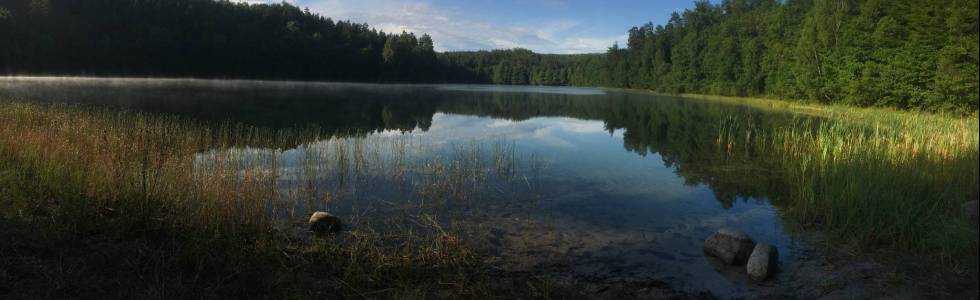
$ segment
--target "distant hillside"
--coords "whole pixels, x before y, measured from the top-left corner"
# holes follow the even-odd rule
[[[507,50],[446,52],[439,55],[441,63],[449,67],[450,78],[471,82],[482,82],[500,84],[527,85],[570,85],[585,86],[592,85],[591,76],[587,75],[591,70],[599,68],[605,60],[605,54],[576,54],[572,55],[538,54],[526,49],[515,48]]]

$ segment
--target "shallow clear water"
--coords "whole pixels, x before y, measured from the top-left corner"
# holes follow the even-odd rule
[[[472,223],[467,232],[473,246],[487,257],[487,262],[507,270],[528,271],[574,283],[663,281],[679,289],[725,295],[750,295],[754,286],[736,272],[717,265],[702,255],[701,242],[719,227],[736,227],[778,247],[783,266],[794,263],[804,246],[785,229],[777,208],[769,200],[780,185],[761,161],[731,159],[716,142],[719,124],[734,114],[757,121],[758,126],[774,126],[793,117],[736,105],[635,92],[581,88],[460,85],[393,85],[246,81],[26,78],[0,78],[0,99],[76,103],[183,116],[209,122],[239,122],[262,127],[281,129],[314,127],[335,137],[267,150],[260,144],[201,153],[201,161],[220,151],[239,151],[245,156],[262,154],[276,156],[283,201],[302,210],[325,209],[367,227],[371,218],[383,218],[402,203],[417,203],[424,199],[419,190],[446,178],[427,178],[425,170],[442,162],[477,162],[480,172],[492,165],[494,170],[469,177],[480,184],[458,183],[466,193],[465,205],[450,201],[444,206],[465,207],[459,219]],[[346,156],[367,152],[363,169],[350,156],[338,157],[341,150]],[[498,159],[486,158],[500,152],[506,169],[501,173]],[[293,207],[276,211],[284,215],[297,214]],[[319,192],[299,192],[307,185]]]

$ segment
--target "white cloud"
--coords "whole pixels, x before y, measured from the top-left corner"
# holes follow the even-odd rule
[[[253,4],[260,4],[279,3],[283,1],[260,0],[234,0],[231,2],[235,2],[244,3],[255,5]],[[295,0],[285,0],[285,2],[290,3],[295,5],[296,4]]]
[[[472,15],[453,7],[438,7],[424,1],[419,2],[406,0],[365,0],[355,1],[333,0],[299,0],[290,2],[336,20],[349,20],[361,23],[367,23],[373,27],[386,32],[413,32],[417,34],[427,33],[432,36],[437,51],[484,50],[520,47],[543,53],[579,53],[602,52],[616,41],[625,41],[625,35],[613,36],[582,36],[578,31],[580,24],[575,21],[561,19],[544,21],[537,24],[525,24],[521,26],[495,23]],[[562,0],[539,0],[541,4],[550,7],[560,7],[568,4]],[[246,0],[242,2],[279,2],[270,0]]]

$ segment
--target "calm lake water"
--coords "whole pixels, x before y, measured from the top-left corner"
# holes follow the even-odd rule
[[[572,283],[659,282],[687,291],[709,291],[715,295],[750,296],[756,287],[736,271],[720,266],[702,255],[702,241],[720,227],[736,227],[778,247],[783,267],[795,263],[806,247],[785,227],[772,195],[780,186],[763,162],[730,158],[716,142],[719,125],[732,116],[746,116],[762,126],[774,126],[793,117],[731,104],[635,92],[582,88],[463,85],[397,85],[191,80],[0,78],[0,99],[73,103],[180,116],[217,124],[241,123],[280,130],[305,128],[333,134],[297,145],[272,145],[261,143],[200,153],[201,170],[206,171],[214,153],[235,152],[244,158],[274,156],[276,165],[251,165],[277,169],[283,207],[274,211],[285,220],[315,209],[327,209],[358,226],[384,226],[380,220],[397,212],[409,211],[463,224],[458,228],[487,262],[505,270],[526,271]],[[433,175],[439,170],[463,175],[445,177]],[[424,199],[443,199],[440,203],[423,204]]]

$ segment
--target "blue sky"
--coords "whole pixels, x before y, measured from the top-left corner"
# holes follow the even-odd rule
[[[662,24],[667,21],[671,12],[693,7],[694,0],[668,0],[588,1],[566,0],[507,0],[501,1],[481,0],[459,1],[435,0],[412,1],[404,0],[287,0],[291,3],[337,20],[349,20],[368,23],[373,27],[389,32],[405,31],[429,34],[433,37],[437,51],[474,50],[521,47],[544,53],[584,53],[605,51],[614,41],[625,42],[627,30],[632,26],[638,26],[648,22]],[[242,0],[246,2],[279,2],[268,0]]]

